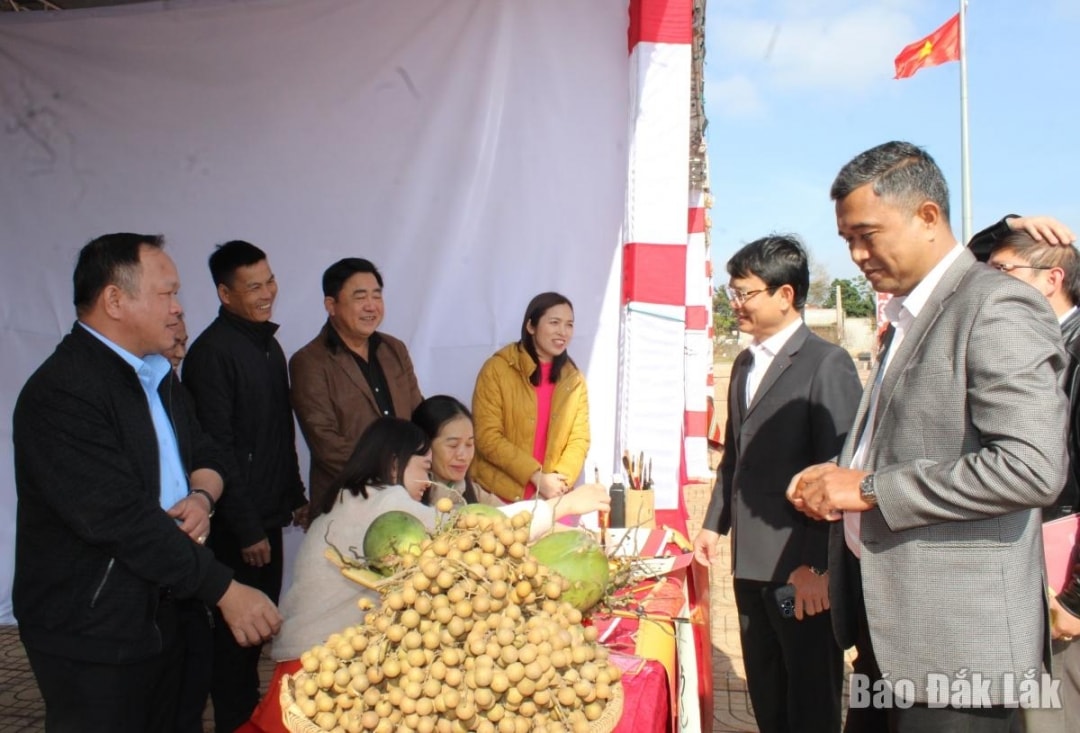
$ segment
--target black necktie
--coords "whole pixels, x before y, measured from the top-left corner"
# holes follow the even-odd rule
[[[883,364],[885,358],[890,347],[895,334],[895,326],[891,321],[880,337],[877,358],[879,365]],[[879,374],[883,370],[879,367]]]
[[[737,392],[736,391],[738,402],[737,406],[740,415],[745,415],[748,408],[748,398],[749,376],[750,372],[753,367],[754,358],[753,353],[748,351],[748,359],[743,369],[741,369],[738,377]]]

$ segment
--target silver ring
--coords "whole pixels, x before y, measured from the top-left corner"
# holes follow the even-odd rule
[[[198,544],[203,544],[205,543],[207,538],[206,535],[205,535],[198,537],[197,540],[196,540]]]

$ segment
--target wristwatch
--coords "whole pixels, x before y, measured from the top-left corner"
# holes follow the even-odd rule
[[[863,477],[859,484],[860,497],[872,506],[877,506],[877,498],[875,484],[875,475],[871,473]]]
[[[189,496],[194,495],[200,495],[205,499],[208,504],[208,518],[212,518],[215,514],[216,510],[216,503],[210,493],[203,489],[196,488],[189,491]]]

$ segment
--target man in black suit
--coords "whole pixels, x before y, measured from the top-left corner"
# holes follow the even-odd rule
[[[839,453],[858,406],[861,388],[853,361],[844,350],[811,333],[800,318],[810,283],[807,256],[798,240],[790,236],[768,236],[743,247],[727,264],[730,281],[727,291],[741,330],[753,336],[753,343],[736,358],[732,371],[724,454],[703,526],[694,543],[696,558],[705,565],[717,562],[719,535],[731,532],[735,595],[749,693],[761,733],[786,733],[790,731],[838,731],[840,727],[843,655],[833,638],[828,610],[827,565],[828,526],[803,516],[788,503],[784,493],[792,476],[803,468],[835,457]],[[794,586],[794,618],[783,617],[775,593],[788,583]]]

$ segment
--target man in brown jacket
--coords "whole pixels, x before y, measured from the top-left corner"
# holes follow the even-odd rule
[[[293,356],[289,363],[292,403],[311,454],[310,486],[311,496],[311,519],[320,513],[326,494],[336,489],[335,482],[363,431],[380,416],[394,416],[407,419],[422,398],[409,354],[403,342],[377,330],[384,317],[383,278],[371,261],[360,258],[345,258],[330,266],[323,275],[324,305],[329,319],[317,336]]]

